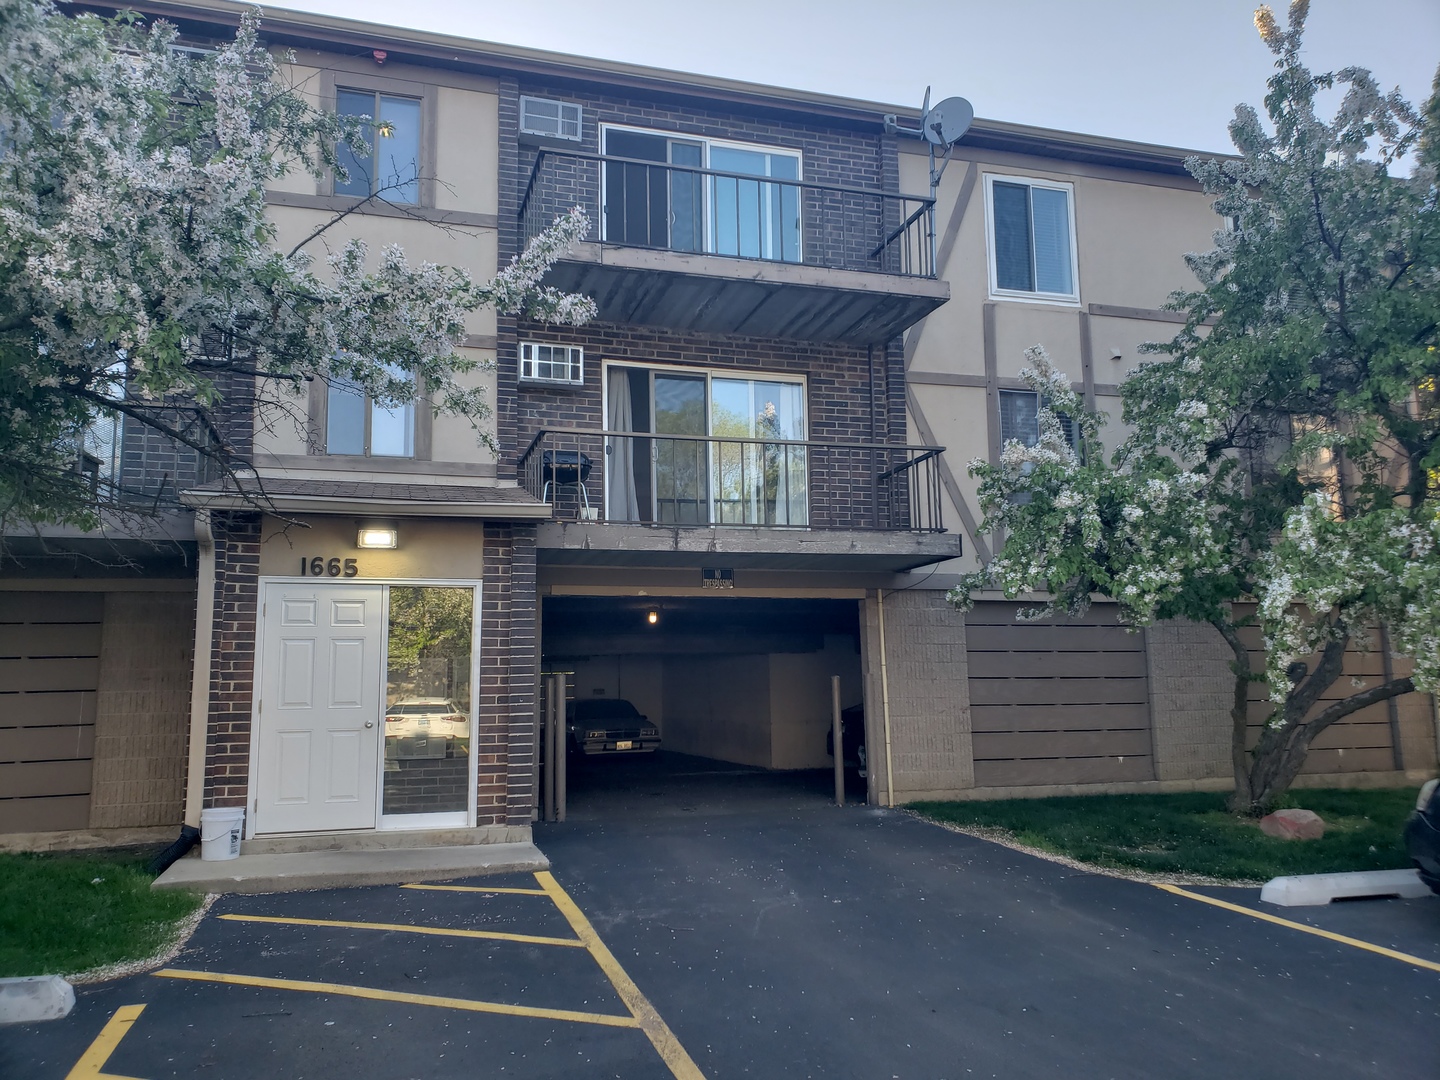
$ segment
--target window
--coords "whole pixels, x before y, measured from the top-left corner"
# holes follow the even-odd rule
[[[625,129],[602,128],[602,155],[624,161],[606,160],[604,167],[604,239],[612,243],[790,262],[801,262],[800,190],[801,158],[796,152]],[[704,169],[732,175],[705,175]]]
[[[1001,435],[1002,444],[1015,440],[1028,447],[1036,445],[1040,439],[1039,424],[1040,395],[1033,391],[1001,390],[999,394]],[[1077,437],[1074,422],[1068,417],[1061,415],[1059,419],[1067,441],[1071,447],[1075,449]]]
[[[520,345],[520,379],[525,380],[574,383],[583,383],[583,348],[575,346],[554,345],[523,341]]]
[[[413,403],[387,408],[367,397],[360,388],[337,379],[331,379],[327,387],[325,452],[329,454],[380,457],[413,457],[415,453],[415,411]]]
[[[734,371],[650,368],[613,364],[606,369],[606,427],[614,434],[606,439],[608,520],[690,525],[723,524],[807,526],[808,522],[808,446],[805,392],[804,382]]]
[[[379,196],[392,203],[415,204],[420,203],[420,142],[423,104],[419,98],[394,95],[376,91],[338,88],[336,92],[337,112],[343,116],[368,117],[376,124],[365,132],[366,155],[356,155],[347,144],[337,148],[337,155],[349,178],[342,182],[337,173],[334,189],[336,195]]]
[[[582,139],[582,110],[581,105],[536,97],[522,96],[520,100],[520,130],[524,133],[578,141]]]
[[[986,175],[987,199],[991,227],[990,240],[990,287],[992,295],[1077,301],[1076,274],[1071,185]]]

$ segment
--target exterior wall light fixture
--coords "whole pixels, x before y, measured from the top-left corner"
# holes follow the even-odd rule
[[[659,616],[658,611],[651,609],[647,615],[647,622],[651,625],[657,625]]]
[[[360,526],[357,539],[357,547],[364,549],[394,549],[398,547],[398,530],[394,525],[386,524],[368,524]]]

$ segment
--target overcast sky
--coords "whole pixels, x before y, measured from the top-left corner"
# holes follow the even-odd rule
[[[501,42],[918,107],[927,83],[933,84],[933,99],[962,95],[986,118],[1213,151],[1230,150],[1226,125],[1239,101],[1260,105],[1273,60],[1252,26],[1253,0],[717,0],[688,4],[681,0],[383,0],[287,0],[284,7]],[[1312,0],[1305,51],[1312,69],[1369,66],[1384,89],[1398,85],[1417,104],[1428,96],[1440,54],[1440,0]],[[1284,3],[1272,5],[1283,22]]]

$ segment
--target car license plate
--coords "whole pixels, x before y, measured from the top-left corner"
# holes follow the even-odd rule
[[[429,721],[427,718],[422,718],[417,721],[417,727],[420,729],[428,729]]]
[[[623,741],[617,741],[614,747],[618,750],[629,750],[633,748],[633,742],[628,740]]]

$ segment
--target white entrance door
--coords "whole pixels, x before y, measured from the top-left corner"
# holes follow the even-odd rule
[[[378,750],[383,722],[381,702],[383,619],[382,585],[266,584],[263,596],[262,663],[257,764],[255,832],[262,833],[321,831],[372,828],[376,825]]]

